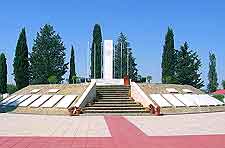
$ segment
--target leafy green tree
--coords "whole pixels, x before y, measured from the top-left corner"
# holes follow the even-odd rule
[[[213,92],[217,90],[218,85],[217,80],[218,80],[217,76],[216,67],[216,58],[215,54],[211,53],[209,53],[209,57],[210,61],[209,64],[209,68],[208,77],[209,83],[207,87],[208,87],[208,91],[211,92]]]
[[[95,78],[97,79],[102,77],[102,37],[101,28],[99,24],[95,24],[93,32],[93,40],[91,50],[91,78]]]
[[[57,76],[53,75],[48,78],[48,82],[51,84],[55,84],[59,82],[58,81]]]
[[[165,43],[163,47],[162,61],[161,65],[162,71],[162,83],[167,83],[165,84],[174,83],[175,81],[175,73],[176,57],[177,57],[175,48],[174,47],[174,34],[172,29],[170,28],[169,27],[166,35],[165,38]]]
[[[189,49],[187,42],[185,42],[183,46],[180,47],[180,51],[178,51],[177,61],[176,68],[176,83],[184,85],[187,84],[187,85],[191,85],[197,88],[200,88],[204,86],[200,76],[201,76],[201,73],[199,73],[199,69],[201,66],[201,62],[199,58],[198,57],[197,53]]]
[[[75,62],[74,49],[72,45],[71,52],[70,63],[70,67],[69,82],[70,84],[74,84],[73,76],[76,76],[75,67]]]
[[[222,80],[222,86],[224,90],[225,88],[225,80]]]
[[[2,94],[7,93],[7,69],[6,58],[4,54],[2,53],[0,56],[0,93]]]
[[[117,40],[117,44],[115,45],[114,60],[113,58],[114,68],[114,78],[124,78],[124,76],[128,75],[131,80],[136,81],[138,76],[138,71],[136,67],[137,65],[135,61],[135,58],[133,57],[132,48],[129,47],[129,43],[127,40],[127,39],[126,35],[121,32]]]
[[[59,83],[63,80],[62,76],[66,73],[68,63],[65,64],[65,49],[64,44],[60,36],[54,30],[53,26],[47,24],[42,27],[35,40],[34,39],[34,44],[32,49],[31,60],[32,83],[35,84],[45,84],[49,83],[48,78],[53,75],[57,77],[57,83]]]
[[[28,52],[28,48],[27,44],[25,28],[24,27],[20,33],[19,38],[19,40],[18,38],[16,49],[14,61],[13,65],[14,69],[14,74],[15,78],[14,79],[16,83],[17,88],[20,89],[21,89],[29,85],[30,74],[29,65]]]

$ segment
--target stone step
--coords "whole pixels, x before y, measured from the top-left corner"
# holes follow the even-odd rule
[[[146,113],[88,113],[80,114],[80,116],[108,116],[106,115],[115,116],[152,116],[152,114],[148,112],[144,112]]]
[[[96,92],[129,92],[129,89],[96,89]]]
[[[91,106],[93,107],[87,107],[83,109],[86,110],[145,110],[145,108],[140,106],[136,107],[116,107],[118,106],[110,107],[106,106],[102,107]]]
[[[121,90],[115,91],[110,91],[106,90],[108,91],[96,91],[97,94],[103,94],[101,93],[105,94],[109,93],[110,94],[114,93],[121,94],[128,94],[130,92],[128,91],[119,91]]]
[[[116,93],[117,92],[113,93],[114,92],[108,93],[98,93],[97,91],[97,95],[128,95],[130,93],[125,92],[127,93],[120,93],[122,92]]]
[[[112,102],[106,101],[102,102],[104,101],[98,101],[100,102],[95,102],[95,104],[103,104],[101,105],[106,104],[127,104],[125,105],[132,104],[138,104],[136,102],[130,101],[124,102],[126,101],[122,102],[117,101],[119,102]]]
[[[106,89],[111,90],[129,90],[131,88],[129,87],[96,87],[96,90],[108,90]]]
[[[148,111],[144,110],[84,110],[83,113],[148,113]]]
[[[117,98],[122,98],[123,99],[132,98],[128,96],[97,96],[97,98],[104,98],[108,99],[106,98],[110,99]]]
[[[130,86],[120,85],[98,85],[95,87],[100,88],[108,88],[106,87],[113,88],[111,87],[115,88],[119,88],[117,87],[122,88],[130,88]]]
[[[125,96],[97,96],[97,98],[102,99],[129,99],[131,97]]]
[[[95,90],[100,91],[129,91],[129,89],[123,89],[109,88],[98,88]]]
[[[133,100],[129,99],[121,99],[117,98],[119,99],[99,99],[95,101],[98,102],[128,102],[129,101],[133,102]]]
[[[141,105],[134,103],[136,104],[93,104],[89,106],[89,105],[86,107],[140,107]]]
[[[105,91],[116,90],[114,91],[118,90],[125,91],[129,91],[131,89],[129,88],[96,88],[96,90],[101,91]]]

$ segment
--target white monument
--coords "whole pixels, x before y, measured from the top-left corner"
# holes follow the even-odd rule
[[[103,53],[103,79],[108,80],[112,80],[113,78],[113,40],[104,40]]]
[[[113,40],[104,40],[103,49],[103,79],[94,79],[92,80],[96,81],[96,85],[123,85],[124,83],[123,79],[113,79]]]

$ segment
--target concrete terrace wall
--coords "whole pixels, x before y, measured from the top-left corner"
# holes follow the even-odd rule
[[[131,97],[134,97],[132,98],[136,101],[134,102],[138,102],[140,103],[145,107],[149,107],[149,106],[151,103],[154,107],[155,105],[155,103],[150,99],[149,98],[143,91],[135,82],[131,82]]]
[[[93,101],[96,97],[96,81],[92,81],[88,87],[84,92],[77,102],[76,102],[75,106],[78,107],[82,108],[86,106],[86,104]]]

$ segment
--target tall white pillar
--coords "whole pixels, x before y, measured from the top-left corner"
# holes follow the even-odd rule
[[[109,80],[113,79],[113,40],[104,40],[103,58],[103,79],[105,79]]]

